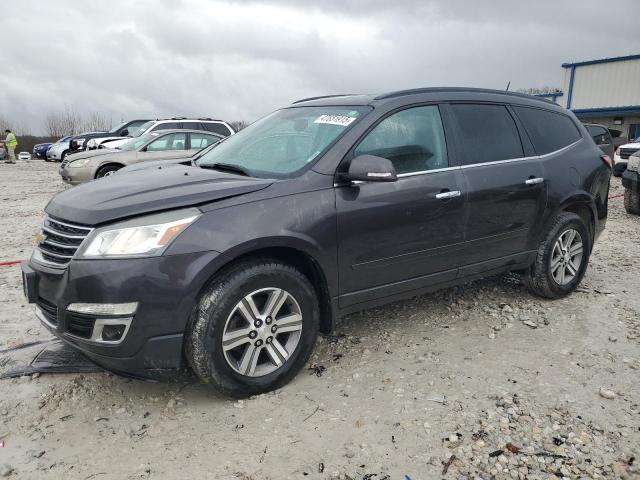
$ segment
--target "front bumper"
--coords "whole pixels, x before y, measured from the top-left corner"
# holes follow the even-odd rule
[[[87,182],[93,179],[93,172],[91,168],[70,168],[67,166],[59,168],[59,173],[63,181],[71,185],[76,185]]]
[[[622,183],[623,187],[630,190],[634,192],[640,193],[640,173],[634,171],[626,170],[622,175]]]
[[[37,316],[51,333],[82,353],[99,365],[116,372],[139,377],[154,377],[164,371],[181,368],[183,335],[200,290],[212,273],[211,266],[217,256],[217,252],[201,252],[162,257],[110,260],[72,260],[66,268],[56,269],[41,265],[32,259],[22,264],[23,282],[28,301],[36,305]],[[88,323],[91,330],[92,316],[86,315],[78,320],[78,315],[66,310],[71,303],[121,303],[138,302],[138,307],[133,315],[127,333],[119,344],[103,344],[92,342],[90,332],[85,338],[79,337],[78,322]]]

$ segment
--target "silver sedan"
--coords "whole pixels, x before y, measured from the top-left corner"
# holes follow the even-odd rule
[[[141,162],[153,160],[185,158],[193,155],[202,149],[220,141],[223,137],[205,131],[181,129],[156,131],[134,138],[114,149],[102,148],[71,155],[65,158],[60,167],[59,172],[64,182],[74,185],[84,183],[94,179],[111,175],[123,167]]]

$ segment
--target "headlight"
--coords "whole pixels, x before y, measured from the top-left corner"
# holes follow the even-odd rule
[[[633,171],[639,171],[640,169],[640,152],[637,154],[635,154],[629,157],[627,167],[628,170]]]
[[[91,160],[91,158],[89,158],[85,159],[71,160],[67,165],[68,168],[79,168],[87,166]]]
[[[86,240],[85,245],[78,254],[78,258],[148,257],[161,255],[175,238],[200,216],[200,211],[194,208],[190,208],[151,215],[123,222],[94,230]]]

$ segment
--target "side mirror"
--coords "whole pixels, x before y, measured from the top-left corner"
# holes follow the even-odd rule
[[[391,161],[385,158],[372,155],[361,155],[356,157],[351,161],[348,172],[348,179],[352,181],[379,182],[393,182],[397,180],[397,175],[394,167]]]
[[[129,134],[128,128],[127,130],[126,128],[123,130],[121,130],[120,135],[121,136],[128,136]]]

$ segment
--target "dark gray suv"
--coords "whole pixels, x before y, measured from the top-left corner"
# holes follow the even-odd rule
[[[303,100],[271,114],[182,164],[166,164],[105,178],[60,193],[48,203],[38,246],[23,269],[25,292],[42,323],[56,335],[107,369],[145,378],[187,362],[200,378],[228,395],[241,396],[268,391],[288,383],[309,358],[319,331],[329,332],[337,316],[489,275],[516,270],[534,294],[556,299],[573,292],[586,271],[591,248],[606,223],[610,162],[572,113],[542,99],[498,91],[438,87],[374,95],[329,96]]]

